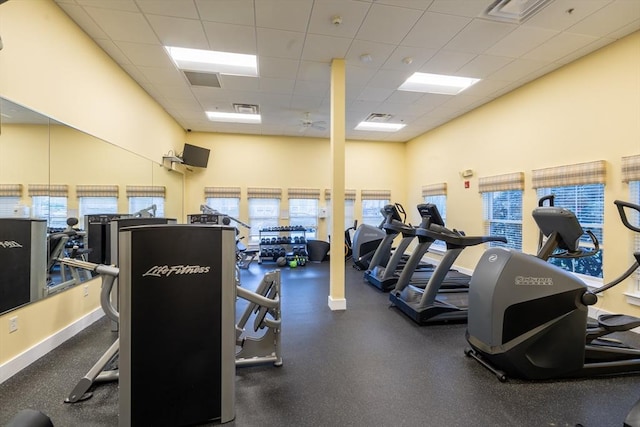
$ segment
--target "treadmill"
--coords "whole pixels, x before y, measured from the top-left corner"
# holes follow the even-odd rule
[[[406,229],[404,232],[418,238],[418,243],[403,268],[399,270],[385,270],[384,275],[379,280],[381,287],[375,283],[371,283],[385,291],[389,291],[395,288],[400,280],[409,282],[415,287],[420,288],[424,288],[428,283],[435,270],[435,266],[423,263],[422,258],[436,239],[422,232],[417,231],[429,228],[429,225],[438,225],[444,228],[444,222],[435,204],[428,203],[424,204],[419,204],[417,208],[422,218],[422,222],[418,228],[412,230]],[[449,268],[443,281],[441,287],[446,288],[468,288],[469,282],[471,277],[454,269]],[[410,239],[406,244],[410,244]]]
[[[391,240],[398,235],[403,236],[399,244],[391,257],[385,266],[378,263],[374,263],[377,259],[375,254],[371,264],[374,267],[365,271],[364,276],[365,280],[382,291],[389,291],[394,288],[401,271],[405,268],[408,261],[405,251],[411,242],[416,236],[415,232],[416,228],[406,223],[401,219],[397,208],[398,204],[385,206],[385,211],[388,207],[390,211],[383,228]],[[418,210],[422,218],[421,224],[417,228],[424,228],[431,217],[432,213],[429,209],[420,209],[422,205],[418,205]],[[435,267],[431,264],[419,263],[412,270],[428,270],[432,272]],[[381,244],[378,249],[379,251],[383,245]],[[404,210],[400,211],[404,214]]]
[[[450,230],[439,224],[431,223],[425,228],[416,229],[416,235],[426,242],[430,241],[441,240],[447,244],[447,250],[441,262],[435,269],[424,289],[418,287],[410,283],[411,274],[407,266],[400,276],[395,288],[390,294],[391,303],[416,322],[421,325],[433,322],[454,321],[463,321],[467,320],[469,286],[455,287],[447,287],[443,286],[450,268],[464,248],[488,242],[507,242],[506,238],[499,236],[466,236],[457,230]]]

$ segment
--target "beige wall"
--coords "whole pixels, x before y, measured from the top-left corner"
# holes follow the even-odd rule
[[[632,235],[621,224],[613,203],[615,199],[629,200],[629,186],[621,182],[621,157],[640,154],[640,33],[636,33],[595,53],[562,68],[455,120],[407,143],[406,169],[408,204],[412,206],[421,201],[421,185],[448,182],[447,221],[449,226],[464,230],[468,235],[483,234],[482,200],[478,190],[478,178],[513,172],[525,172],[523,223],[523,250],[530,253],[536,250],[538,232],[530,213],[536,205],[536,192],[531,186],[531,169],[599,160],[607,161],[607,180],[605,188],[604,261],[605,280],[612,280],[632,263],[631,251]],[[625,302],[622,292],[633,286],[630,279],[626,284],[619,286],[602,297],[600,306],[608,311],[640,314],[640,309]],[[485,247],[475,247],[464,251],[459,260],[461,266],[473,269]],[[459,171],[473,169],[475,174],[470,180],[471,188],[465,189]]]
[[[27,107],[154,161],[161,162],[162,154],[183,146],[185,131],[147,94],[50,0],[8,1],[0,6],[0,25],[4,47],[0,54],[0,96]],[[8,315],[0,316],[0,365],[100,306],[98,298],[84,298],[81,286],[10,313],[20,315],[18,331],[8,335]],[[154,173],[149,165],[149,176],[165,180],[164,172]],[[24,170],[40,166],[39,160],[35,159],[29,166],[23,165]],[[113,165],[108,179],[119,170]]]
[[[288,210],[286,188],[312,188],[321,190],[320,206],[326,206],[324,190],[330,187],[330,148],[329,139],[197,133],[190,133],[188,137],[188,143],[211,149],[208,166],[204,169],[194,168],[186,173],[186,213],[199,213],[199,207],[204,201],[204,188],[208,186],[221,187],[241,187],[240,220],[248,221],[247,187],[283,188],[282,210]],[[404,202],[405,191],[403,173],[397,173],[404,161],[404,143],[347,141],[345,150],[346,158],[346,188],[359,190],[363,189],[390,190],[394,201]],[[327,239],[327,221],[319,219],[318,238]],[[360,217],[360,203],[357,199],[355,209],[356,217]]]

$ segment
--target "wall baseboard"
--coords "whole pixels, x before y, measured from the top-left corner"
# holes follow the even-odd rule
[[[19,372],[69,339],[104,316],[103,308],[99,307],[57,332],[46,338],[0,366],[0,384],[7,380]]]

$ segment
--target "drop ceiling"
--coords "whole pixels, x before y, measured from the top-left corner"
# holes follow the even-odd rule
[[[553,0],[532,17],[520,24],[489,20],[482,15],[493,0],[54,0],[68,15],[184,128],[204,132],[227,132],[245,134],[329,137],[329,126],[302,126],[305,120],[330,123],[330,66],[332,58],[346,58],[346,138],[360,140],[406,141],[449,121],[585,55],[640,29],[640,0]],[[258,56],[259,78],[219,75],[220,88],[193,85],[168,57],[162,46],[173,46],[254,54]],[[428,94],[396,90],[415,71],[479,78],[480,82],[456,96]],[[262,124],[228,124],[208,121],[204,111],[234,112],[234,104],[257,105],[262,116]],[[407,124],[402,130],[393,133],[352,130],[358,123],[374,113],[392,116],[388,122]],[[342,24],[334,25],[335,17],[340,17]]]

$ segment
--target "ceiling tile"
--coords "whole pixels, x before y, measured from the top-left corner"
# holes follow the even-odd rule
[[[194,19],[199,19],[198,11],[193,0],[173,0],[169,1],[147,0],[136,0],[137,4],[144,13],[174,17]]]
[[[512,82],[507,82],[495,80],[482,80],[465,90],[462,94],[471,96],[482,97],[480,98],[489,97],[493,93],[501,89]]]
[[[208,40],[208,45],[211,50],[248,54],[255,54],[257,53],[255,28],[248,26],[224,23],[208,22],[204,22],[203,25],[206,36]]]
[[[256,27],[298,32],[305,32],[310,18],[311,11],[313,4],[313,0],[260,0],[255,2]]]
[[[408,77],[412,76],[412,72],[408,71],[384,70],[379,70],[368,83],[368,86],[379,88],[386,88],[395,90],[406,81]]]
[[[261,77],[259,80],[259,89],[261,92],[276,93],[292,94],[294,89],[295,83],[295,79],[281,79]]]
[[[441,50],[422,66],[418,71],[423,72],[441,74],[453,74],[474,58],[477,56],[471,53],[455,52],[453,51]]]
[[[84,6],[93,7],[116,10],[123,11],[136,12],[139,10],[133,0],[110,0],[108,3],[103,0],[77,0],[77,4]]]
[[[134,79],[135,79],[137,83],[141,85],[146,82],[147,83],[149,82],[148,81],[145,75],[135,66],[129,63],[122,63],[124,64],[119,64],[122,69],[130,76]]]
[[[374,3],[366,17],[356,36],[356,39],[393,44],[398,44],[407,34],[423,13],[416,10],[390,6]]]
[[[60,6],[70,18],[81,26],[82,28],[90,37],[104,39],[108,37],[107,35],[84,9],[80,5],[65,3],[61,3]]]
[[[351,85],[355,86],[364,85],[375,75],[376,69],[358,66],[352,65],[347,61],[346,71],[347,91]]]
[[[297,79],[300,80],[308,81],[329,82],[330,78],[331,70],[331,65],[323,62],[302,61],[298,70]]]
[[[518,28],[500,40],[495,44],[486,50],[487,54],[516,58],[521,56],[558,34],[558,31],[536,27],[527,26]]]
[[[350,103],[346,107],[346,111],[354,113],[363,114],[363,118],[372,112],[376,110],[376,108],[382,104],[378,101],[369,101],[361,99],[357,99]]]
[[[395,48],[394,45],[365,41],[355,39],[346,55],[347,62],[357,63],[359,67],[374,68],[380,68],[387,60]],[[362,62],[359,57],[364,54],[369,54],[371,58],[371,62]]]
[[[263,28],[257,28],[258,44],[258,54],[261,56],[269,56],[282,58],[299,59],[302,51],[305,35],[304,33],[278,30]]]
[[[110,57],[120,65],[125,64],[130,64],[131,60],[126,56],[114,42],[109,39],[100,39],[96,38],[95,41]]]
[[[126,56],[132,63],[138,66],[147,66],[156,67],[175,68],[165,49],[159,45],[152,45],[137,43],[133,43],[121,41],[116,41],[115,44]]]
[[[298,80],[295,84],[294,95],[306,95],[316,97],[322,97],[326,96],[329,92],[330,86],[328,81],[326,82],[308,81]]]
[[[616,0],[572,26],[568,30],[569,32],[601,37],[607,36],[620,28],[640,19],[640,1],[628,0]],[[636,24],[635,29],[640,28],[640,23]]]
[[[298,73],[299,61],[292,59],[276,58],[264,56],[260,56],[258,59],[258,65],[259,75],[262,77],[267,77],[287,79],[295,79]]]
[[[518,27],[514,24],[488,21],[481,19],[475,19],[463,29],[446,44],[445,48],[451,50],[473,53],[482,53],[484,52],[508,34]]]
[[[433,0],[375,0],[375,3],[406,8],[420,10],[427,10],[433,2]]]
[[[364,101],[368,101],[383,102],[387,98],[393,93],[395,89],[389,88],[385,88],[365,87],[361,92],[357,99]]]
[[[541,68],[545,65],[545,62],[522,59],[516,59],[488,76],[489,79],[514,82],[519,80],[531,73]]]
[[[165,46],[180,47],[198,49],[209,49],[209,45],[205,33],[199,20],[171,17],[156,15],[148,15],[148,21],[160,40],[161,44]]]
[[[87,7],[85,10],[94,20],[100,23],[99,26],[109,37],[115,41],[123,41],[139,43],[159,44],[159,40],[141,13],[137,13],[115,10],[92,7]]]
[[[429,12],[434,12],[452,15],[461,16],[472,18],[480,16],[489,5],[491,1],[465,0],[435,0],[429,8]]]
[[[255,22],[254,4],[253,0],[195,0],[200,17],[203,21],[207,21],[245,25],[253,26]]]
[[[425,48],[439,49],[449,42],[452,37],[453,37],[467,25],[471,22],[470,18],[427,12],[416,22],[416,23],[406,36],[400,43],[402,46],[411,46]]]
[[[396,104],[412,104],[418,100],[425,94],[417,92],[402,91],[395,90],[384,102],[386,106],[387,103]]]
[[[585,0],[578,2],[574,0],[556,0],[550,3],[524,23],[524,26],[533,26],[560,31],[566,30],[570,27],[604,6],[612,0]],[[634,2],[637,0],[630,0]]]
[[[403,46],[398,46],[387,60],[382,66],[383,69],[389,69],[401,71],[408,71],[415,72],[429,59],[438,51],[435,49],[425,49]],[[410,63],[406,63],[404,62],[410,58]]]
[[[149,82],[156,86],[165,85],[179,85],[185,82],[185,77],[181,72],[174,68],[162,68],[142,66],[137,66],[138,70],[144,75]]]
[[[320,34],[337,37],[344,37],[353,38],[360,27],[371,5],[361,2],[338,0],[323,0],[314,4],[309,25],[309,33],[314,34]],[[342,17],[342,22],[339,26],[332,23],[331,18],[336,15]]]
[[[294,95],[291,99],[290,107],[295,110],[296,109],[301,109],[305,111],[313,110],[321,106],[324,97],[317,96],[317,97],[312,96],[298,95]]]
[[[302,58],[305,60],[329,63],[334,58],[344,58],[351,44],[351,39],[339,37],[325,36],[327,35],[308,34],[305,40],[302,54]]]
[[[254,77],[238,76],[220,74],[220,79],[221,87],[226,90],[235,91],[257,91],[259,87],[259,79]]]
[[[505,66],[509,63],[513,61],[513,59],[504,57],[487,55],[478,55],[458,70],[455,75],[460,76],[478,78],[482,79],[484,78]]]
[[[546,42],[521,57],[527,59],[547,61],[556,61],[576,50],[581,48],[595,41],[596,37],[577,34],[567,33],[561,33]]]

